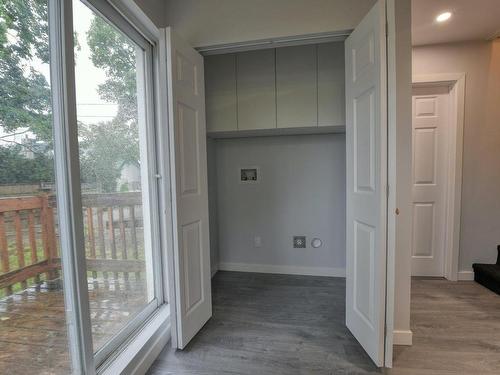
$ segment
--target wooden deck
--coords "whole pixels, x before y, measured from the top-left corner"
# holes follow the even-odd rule
[[[43,285],[60,285],[61,265],[61,254],[57,224],[57,209],[55,196],[43,194],[38,196],[0,198],[0,374],[17,375],[29,375],[67,374],[71,373],[63,291],[50,289]],[[146,304],[145,265],[141,192],[125,192],[127,193],[84,194],[82,198],[85,241],[86,267],[89,278],[89,296],[94,350],[99,349],[124,326],[126,322]]]
[[[0,300],[0,374],[19,375],[35,374],[39,375],[70,374],[70,364],[63,292],[62,290],[52,290],[42,287],[31,287],[21,292],[13,294]],[[123,278],[115,280],[110,278],[106,283],[102,279],[95,283],[89,284],[89,294],[94,344],[94,349],[100,347],[128,321],[145,302],[145,286],[143,281],[131,278],[127,281]]]

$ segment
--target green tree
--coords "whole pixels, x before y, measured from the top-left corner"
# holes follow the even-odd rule
[[[106,101],[119,104],[117,118],[122,121],[137,122],[136,51],[135,46],[129,39],[107,22],[99,17],[94,17],[91,23],[87,36],[87,42],[90,48],[92,61],[95,67],[102,69],[106,72],[107,79],[103,84],[99,85],[98,92],[101,98]]]
[[[137,120],[136,57],[136,50],[134,45],[120,32],[100,17],[94,17],[86,37],[91,53],[92,62],[96,67],[104,70],[107,78],[105,82],[99,85],[98,92],[102,100],[118,104],[117,116],[113,120],[93,125],[79,124],[80,145],[82,152],[80,156],[83,177],[86,182],[99,182],[104,192],[112,192],[117,190],[116,182],[120,176],[122,168],[125,164],[139,164],[139,146]]]
[[[108,23],[99,17],[93,17],[89,31],[85,37],[91,51],[91,58],[94,65],[106,72],[107,79],[97,89],[102,100],[118,104],[118,114],[112,121],[91,125],[79,124],[79,131],[82,171],[82,178],[88,182],[102,182],[105,191],[114,191],[122,166],[126,163],[138,163],[139,158],[137,124],[136,76],[135,45]],[[0,126],[5,133],[14,133],[26,129],[35,134],[37,140],[42,140],[52,145],[52,134],[50,88],[45,76],[34,68],[43,63],[49,63],[49,50],[47,0],[0,0]],[[45,174],[18,175],[23,156],[18,147],[0,147],[3,157],[8,157],[2,165],[5,182],[12,176],[8,182],[31,182],[33,176],[45,179]],[[50,159],[50,153],[36,155],[41,160]],[[79,49],[79,36],[75,34],[75,50]]]
[[[33,183],[37,183],[42,181],[47,182],[53,181],[53,161],[50,155],[35,154],[34,159],[28,159],[21,153],[22,147],[18,145],[12,145],[14,146],[0,147],[0,184]]]
[[[117,118],[108,122],[91,125],[80,124],[79,129],[79,133],[81,137],[80,146],[81,151],[80,158],[81,171],[84,178],[85,182],[95,182],[100,183],[104,192],[113,192],[117,191],[117,181],[120,176],[123,165],[128,163],[133,164],[137,164],[139,159],[139,152],[137,140],[137,131],[136,126],[127,124]]]
[[[35,59],[43,63],[48,63],[49,58],[47,10],[47,0],[0,0],[0,126],[7,132],[14,132],[20,128],[29,128],[41,140],[50,141],[52,137],[51,129],[50,90],[44,75],[34,69],[32,63]]]

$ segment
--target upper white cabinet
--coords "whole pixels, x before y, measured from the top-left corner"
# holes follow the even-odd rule
[[[318,126],[340,126],[345,125],[345,70],[344,47],[343,43],[338,42],[336,43],[328,43],[317,45],[318,67]]]
[[[236,56],[232,54],[207,56],[204,60],[205,72],[206,118],[208,132],[227,131],[233,131],[237,130],[237,106],[236,83]]]
[[[276,65],[277,115],[277,128],[303,127],[317,126],[318,117],[317,106],[317,49],[316,45],[305,45],[303,46],[285,47],[276,49]]]
[[[275,49],[266,49],[248,52],[238,53],[236,57],[237,67],[237,96],[238,130],[269,129],[276,128],[276,96],[275,73]]]
[[[253,131],[279,129],[277,133],[318,132],[329,132],[333,126],[337,130],[345,125],[345,75],[344,42],[332,42],[328,43],[266,49],[232,54],[205,56],[207,131],[213,134],[237,131]]]

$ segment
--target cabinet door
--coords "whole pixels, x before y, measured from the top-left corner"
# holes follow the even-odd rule
[[[340,42],[328,43],[318,45],[318,126],[334,126],[345,125],[345,72],[344,43]]]
[[[205,57],[206,114],[207,130],[208,132],[237,130],[237,108],[236,85],[236,62],[234,54],[225,54],[223,55],[215,55]]]
[[[276,97],[275,74],[275,49],[266,49],[264,50],[246,52],[237,54],[237,81],[238,125],[238,130],[268,129],[276,128]]]
[[[285,47],[276,49],[276,76],[277,98],[277,128],[302,127],[308,127],[317,126],[318,122],[317,111],[317,47],[314,45],[307,45],[303,46]]]

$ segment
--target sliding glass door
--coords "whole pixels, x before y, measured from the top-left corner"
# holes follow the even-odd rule
[[[161,299],[161,288],[156,288],[154,264],[160,264],[157,241],[153,234],[158,233],[156,181],[149,171],[154,170],[155,144],[148,141],[154,139],[153,115],[148,112],[148,99],[152,100],[152,82],[148,81],[152,76],[152,45],[137,32],[129,31],[129,35],[99,13],[99,8],[91,8],[78,0],[73,0],[73,13],[76,95],[79,146],[80,184],[85,240],[85,245],[93,346],[98,364],[112,352],[157,308]]]
[[[106,0],[0,0],[0,353],[0,373],[94,374],[108,365],[167,301],[163,291],[163,260],[160,248],[160,209],[158,186],[155,111],[155,45]]]
[[[59,211],[57,203],[59,193],[55,187],[54,149],[55,141],[53,131],[51,93],[52,95],[49,52],[48,0],[28,2],[9,0],[1,0],[0,5],[0,249],[0,373],[13,375],[42,373],[67,374],[71,371],[71,364],[64,304],[64,293],[66,288],[71,287],[62,281],[61,276],[66,270],[61,264],[61,257],[71,249],[61,246],[58,221]]]

